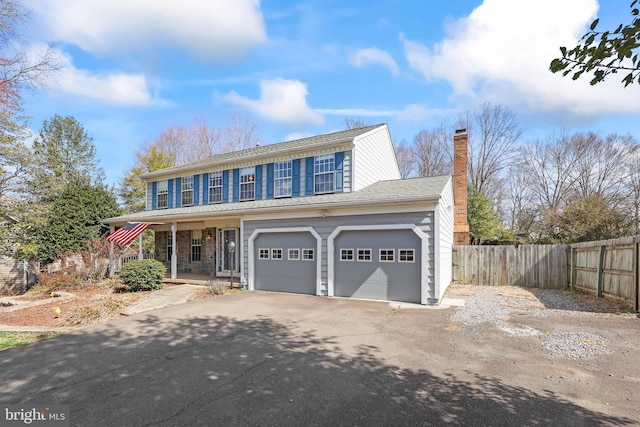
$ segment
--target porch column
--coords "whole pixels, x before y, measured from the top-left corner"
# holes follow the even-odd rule
[[[138,260],[142,260],[143,258],[143,234],[142,232],[139,236],[139,247],[138,256]]]
[[[111,277],[115,275],[115,261],[116,263],[114,256],[114,242],[110,241],[109,265],[109,276]],[[115,228],[112,224],[109,228],[110,228],[109,234],[113,233]]]
[[[172,222],[171,226],[173,249],[171,259],[171,278],[176,280],[177,276],[177,248],[178,248],[176,236],[177,234],[177,222]]]

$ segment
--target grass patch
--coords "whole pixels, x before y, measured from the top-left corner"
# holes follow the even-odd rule
[[[52,338],[58,334],[52,333],[28,332],[0,332],[0,350],[3,350],[19,346],[28,344],[42,340]]]

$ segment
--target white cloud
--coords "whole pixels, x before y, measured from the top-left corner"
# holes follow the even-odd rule
[[[332,115],[346,116],[369,117],[392,117],[397,115],[401,113],[401,111],[395,110],[375,110],[360,108],[346,108],[342,109],[316,109],[315,111],[321,114]]]
[[[306,99],[308,93],[306,85],[298,80],[289,80],[278,78],[273,80],[262,80],[260,84],[261,93],[260,99],[255,100],[244,97],[235,92],[231,92],[223,96],[224,100],[242,107],[265,118],[273,121],[297,126],[308,125],[321,125],[324,121],[323,117],[308,106]]]
[[[424,106],[416,104],[411,104],[406,107],[397,116],[398,121],[403,122],[424,122],[429,117],[433,116],[433,112],[428,109]]]
[[[313,133],[303,132],[295,132],[290,134],[286,135],[284,141],[289,141],[301,139],[314,136],[314,134]]]
[[[490,101],[514,107],[522,107],[545,114],[558,112],[575,116],[593,116],[605,113],[619,113],[640,111],[640,95],[629,88],[625,89],[614,76],[602,84],[591,86],[586,76],[576,81],[558,74],[553,74],[548,70],[550,61],[559,55],[559,46],[574,46],[597,14],[598,4],[596,0],[540,0],[536,2],[524,2],[509,0],[486,0],[468,16],[454,22],[448,30],[448,37],[432,46],[427,46],[400,35],[409,64],[428,81],[443,79],[450,83],[454,91],[454,97],[478,101]]]
[[[146,77],[140,74],[113,73],[93,74],[86,70],[79,69],[75,67],[70,56],[57,49],[52,49],[52,59],[61,67],[47,84],[48,88],[53,91],[88,98],[101,100],[111,104],[133,106],[145,106],[150,104],[154,101],[150,95]],[[30,54],[36,57],[40,57],[46,46],[42,44],[31,46]]]
[[[396,77],[399,73],[399,68],[394,60],[388,52],[375,48],[368,48],[364,49],[360,49],[350,56],[349,60],[351,64],[357,67],[361,67],[369,65],[379,65],[386,68]]]
[[[42,37],[76,45],[89,53],[105,53],[140,52],[163,46],[176,47],[187,51],[200,59],[225,61],[240,58],[249,48],[266,40],[265,24],[260,8],[260,0],[192,0],[170,1],[146,0],[27,0],[26,2],[42,32]]]

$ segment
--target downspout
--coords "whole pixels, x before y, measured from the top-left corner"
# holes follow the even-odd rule
[[[177,234],[177,225],[176,221],[171,223],[171,228],[173,248],[171,259],[171,279],[177,279],[177,248],[178,248],[176,236]]]

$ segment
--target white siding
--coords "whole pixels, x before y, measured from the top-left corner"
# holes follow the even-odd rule
[[[434,295],[434,299],[440,301],[452,280],[452,258],[453,236],[453,194],[452,179],[450,179],[444,189],[439,203],[436,209],[435,221],[436,231],[435,236],[436,256],[437,262]]]
[[[388,128],[384,125],[377,128],[368,133],[356,138],[355,143],[353,166],[351,177],[353,184],[351,188],[353,192],[379,181],[386,180],[392,180],[401,178]]]
[[[146,186],[146,210],[151,210],[153,209],[152,190],[152,184],[150,181]]]

